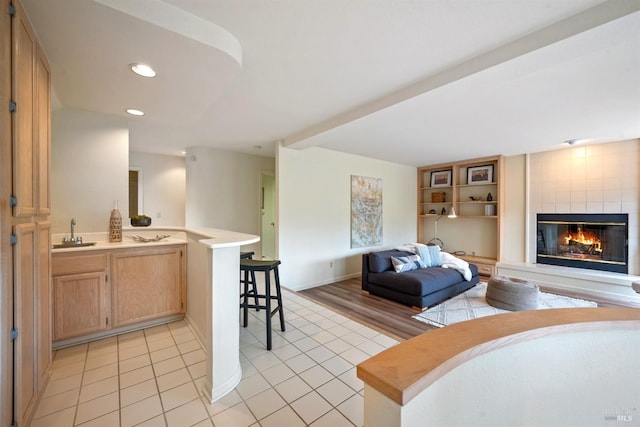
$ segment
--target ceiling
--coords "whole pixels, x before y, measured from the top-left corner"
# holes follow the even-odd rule
[[[131,151],[178,155],[187,147],[203,146],[273,157],[278,142],[292,148],[320,147],[410,165],[431,164],[498,154],[509,155],[558,149],[565,140],[586,139],[592,143],[640,138],[640,0],[327,0],[22,0],[51,64],[55,108],[70,108],[128,117]],[[158,76],[150,80],[129,72],[128,63],[144,62],[156,68]],[[133,119],[123,111],[135,107],[147,114]]]

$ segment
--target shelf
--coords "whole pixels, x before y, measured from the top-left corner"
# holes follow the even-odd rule
[[[499,202],[495,200],[491,201],[462,201],[456,202],[459,204],[496,204]]]
[[[451,189],[454,187],[452,186],[443,186],[441,187],[420,187],[420,190],[442,190]]]
[[[456,246],[467,251],[490,256],[494,254],[498,260],[501,256],[500,246],[501,240],[501,209],[504,205],[503,184],[503,156],[491,156],[487,157],[419,167],[417,171],[417,193],[418,241],[427,241],[434,235],[433,223],[444,215],[439,214],[443,208],[448,213],[454,207],[458,220],[442,222],[440,233],[449,246]],[[451,186],[431,187],[431,176],[434,172],[451,170]],[[478,168],[477,172],[482,174],[481,168],[490,169],[484,177],[491,182],[477,182],[484,178],[476,174],[474,182],[468,183],[470,168]],[[433,202],[430,196],[439,192],[446,193],[444,202]],[[491,266],[491,259],[482,259],[481,265]],[[492,200],[485,200],[490,193]],[[480,200],[470,200],[471,196]],[[437,212],[429,215],[430,210]]]
[[[497,186],[497,182],[492,182],[492,183],[472,184],[458,184],[457,187],[460,188],[469,188],[478,187]]]
[[[474,215],[457,215],[456,218],[450,218],[453,220],[460,218],[464,219],[465,218],[476,218],[491,219],[495,219],[499,218],[496,216]],[[419,217],[423,218],[427,218],[443,216],[447,216],[447,214],[420,214]]]

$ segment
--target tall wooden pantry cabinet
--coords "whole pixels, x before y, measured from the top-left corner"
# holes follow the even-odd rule
[[[1,425],[27,426],[30,422],[39,398],[47,383],[51,357],[51,232],[49,219],[50,211],[50,73],[48,62],[19,0],[0,0],[2,12],[2,46],[0,53],[2,61],[1,99],[2,105],[0,142],[1,146],[0,201],[1,211],[0,236],[2,290],[0,297],[2,326],[0,352],[2,362],[0,420]]]

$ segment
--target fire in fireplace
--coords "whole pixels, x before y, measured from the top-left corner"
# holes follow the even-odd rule
[[[628,214],[537,214],[537,262],[543,264],[557,265],[624,273],[628,273]]]

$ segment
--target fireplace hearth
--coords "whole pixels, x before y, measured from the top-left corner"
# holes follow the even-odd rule
[[[537,263],[616,272],[628,274],[628,214],[537,214]]]

